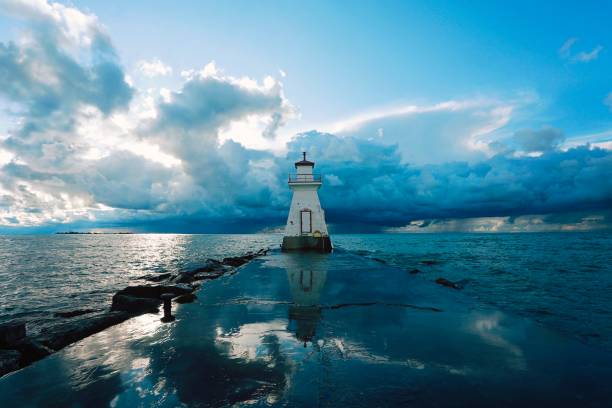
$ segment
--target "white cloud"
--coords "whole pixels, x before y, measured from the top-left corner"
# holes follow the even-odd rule
[[[164,76],[171,75],[173,71],[172,67],[163,63],[160,59],[154,59],[150,61],[139,61],[137,65],[141,73],[145,76],[151,78],[159,76]]]
[[[566,40],[563,44],[559,50],[559,55],[563,58],[569,58],[570,54],[571,54],[571,50],[573,46],[578,40],[579,39],[575,37],[571,37]]]
[[[45,0],[1,0],[0,4],[2,12],[20,19],[34,21],[52,26],[58,37],[62,46],[69,48],[76,53],[76,47],[90,47],[96,39],[104,38],[104,41],[108,41],[105,31],[95,15],[84,13],[78,9],[55,2],[49,2]]]
[[[603,49],[603,46],[599,45],[593,49],[589,52],[584,52],[584,51],[577,54],[574,59],[578,62],[589,62],[594,60],[597,59],[600,53]]]
[[[612,112],[612,92],[610,92],[604,100],[604,104],[609,107],[609,108]]]
[[[516,217],[486,217],[455,219],[416,220],[403,227],[389,228],[385,231],[392,233],[417,233],[450,232],[495,233],[524,232],[548,232],[571,231],[586,231],[610,229],[612,226],[605,214],[595,213],[593,214],[568,214],[564,216],[554,215],[524,215]]]
[[[581,51],[577,53],[573,53],[574,45],[578,42],[578,38],[572,37],[566,40],[559,50],[559,56],[563,59],[567,59],[573,62],[587,63],[597,59],[599,55],[604,48],[602,45],[598,45],[590,51]]]
[[[331,186],[340,186],[344,185],[344,182],[337,176],[333,174],[329,174],[325,175],[325,182]]]
[[[489,144],[512,132],[507,128],[519,111],[533,101],[524,97],[505,100],[474,98],[427,104],[403,104],[374,109],[318,128],[338,134],[311,133],[281,138],[276,134],[298,113],[284,95],[283,83],[270,76],[259,78],[230,76],[211,62],[200,69],[180,72],[184,82],[175,88],[135,89],[128,81],[110,41],[94,17],[69,7],[35,0],[28,2],[10,1],[11,13],[32,22],[27,42],[0,44],[0,62],[11,68],[0,79],[0,95],[19,108],[7,111],[12,120],[0,142],[0,225],[34,225],[84,221],[159,220],[178,219],[190,225],[192,220],[238,220],[241,225],[270,221],[275,225],[285,216],[289,197],[285,175],[304,149],[325,169],[325,183],[337,193],[325,197],[326,211],[338,221],[356,219],[378,225],[402,225],[412,217],[474,216],[545,211],[608,204],[610,189],[604,176],[611,165],[609,153],[600,149],[556,150],[563,137],[556,132],[529,131],[515,140],[530,154],[542,150],[540,158],[493,155]],[[157,59],[139,65],[145,75],[171,74],[170,68]],[[593,141],[606,144],[609,139],[592,137]],[[49,25],[40,30],[40,20]],[[289,156],[271,154],[280,150]]]
[[[566,141],[561,146],[563,150],[566,150],[580,146],[587,145],[603,149],[612,150],[612,129],[607,131],[579,135],[571,137],[568,137]]]
[[[372,110],[317,128],[340,136],[354,136],[368,140],[376,139],[388,144],[398,144],[403,160],[414,164],[437,163],[453,160],[471,160],[493,155],[489,148],[489,143],[497,137],[495,133],[506,126],[512,118],[516,106],[522,106],[531,103],[531,96],[504,101],[482,98],[444,101],[436,104],[422,105],[411,104],[391,106]]]

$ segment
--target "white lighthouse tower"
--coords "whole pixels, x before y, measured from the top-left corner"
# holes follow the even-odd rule
[[[324,212],[321,207],[317,192],[322,183],[321,175],[313,174],[314,162],[306,160],[306,152],[303,152],[303,159],[295,163],[296,173],[289,176],[288,184],[293,192],[292,200],[282,245],[282,250],[297,250],[310,249],[325,252],[330,252],[332,248],[324,216]]]

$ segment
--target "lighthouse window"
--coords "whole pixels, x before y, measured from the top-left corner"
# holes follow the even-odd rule
[[[301,213],[301,233],[311,233],[312,231],[311,218],[311,211],[309,210],[302,210]]]

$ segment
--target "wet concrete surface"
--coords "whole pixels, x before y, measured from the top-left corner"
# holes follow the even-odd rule
[[[176,320],[172,323],[160,323],[160,315],[147,314],[130,320],[81,341],[44,360],[0,379],[0,395],[5,406],[208,406],[274,405],[285,406],[423,406],[427,407],[492,406],[608,406],[612,393],[612,354],[562,336],[524,318],[518,318],[478,304],[460,292],[415,278],[412,274],[340,250],[330,254],[272,253],[245,266],[235,273],[204,284],[194,304],[174,305]]]

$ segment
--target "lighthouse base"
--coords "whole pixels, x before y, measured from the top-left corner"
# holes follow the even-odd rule
[[[328,253],[332,251],[331,241],[329,236],[318,237],[308,236],[284,236],[281,247],[283,251],[302,251],[307,250]]]

